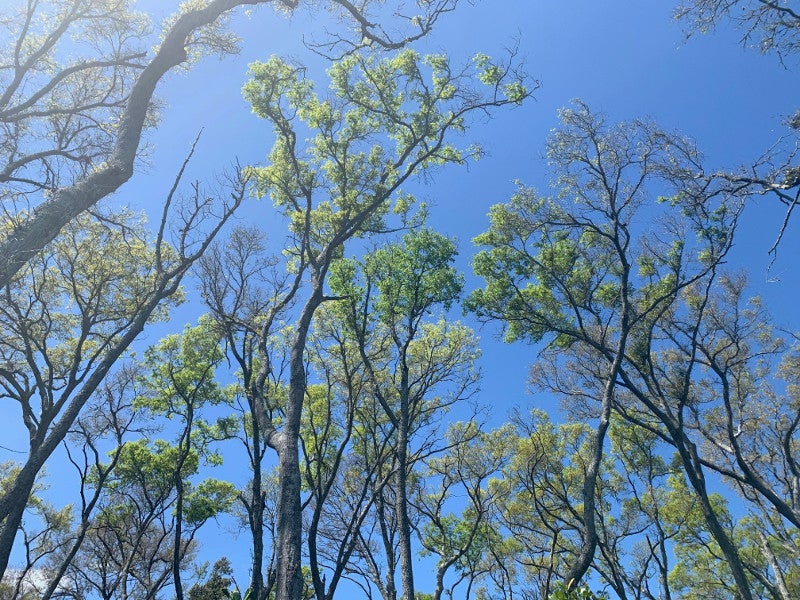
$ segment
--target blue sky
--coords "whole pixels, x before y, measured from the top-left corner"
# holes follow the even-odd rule
[[[496,55],[516,43],[530,74],[542,84],[534,98],[521,108],[499,112],[492,121],[474,124],[465,141],[476,141],[485,147],[489,156],[467,168],[449,167],[436,174],[434,180],[410,190],[432,205],[431,225],[460,240],[460,267],[468,272],[473,249],[470,240],[487,226],[486,213],[492,204],[508,200],[518,180],[543,190],[548,186],[547,166],[542,156],[546,135],[558,125],[557,110],[579,96],[611,121],[647,117],[696,139],[711,169],[751,163],[785,131],[781,121],[799,107],[800,81],[775,58],[741,47],[739,32],[726,28],[687,39],[680,25],[672,20],[672,4],[610,0],[602,2],[485,0],[448,16],[419,51],[444,51],[463,60],[478,51]],[[324,63],[304,49],[298,40],[311,29],[319,36],[324,22],[320,15],[300,14],[286,21],[264,10],[234,22],[244,41],[241,55],[218,62],[209,58],[189,73],[172,75],[160,91],[165,103],[161,127],[148,137],[153,148],[150,163],[120,195],[119,200],[155,206],[200,125],[205,131],[192,169],[195,177],[207,178],[237,157],[243,164],[262,163],[272,142],[268,125],[251,114],[240,93],[248,63],[276,53],[309,63],[309,76],[325,87]],[[731,267],[750,269],[753,292],[764,295],[767,306],[783,324],[797,328],[797,316],[791,308],[800,280],[797,264],[798,236],[793,233],[784,240],[779,257],[767,280],[768,250],[777,233],[783,212],[770,198],[753,202],[747,211]],[[522,345],[509,346],[497,341],[498,328],[489,326],[479,329],[483,342],[483,379],[479,399],[500,423],[514,407],[538,406],[556,409],[553,399],[528,391],[527,371],[537,349]],[[273,224],[268,202],[251,200],[242,217],[254,223]],[[177,321],[193,319],[203,308],[193,304],[183,308]],[[475,278],[468,276],[468,287],[481,285]]]
[[[671,20],[671,2],[483,0],[448,15],[429,39],[418,45],[419,51],[444,51],[463,61],[477,51],[497,55],[516,43],[530,74],[542,84],[532,100],[520,108],[498,112],[492,121],[476,123],[463,141],[481,143],[489,155],[467,168],[449,167],[437,173],[432,181],[408,189],[432,205],[430,225],[460,240],[460,267],[467,272],[473,251],[471,239],[486,228],[488,207],[511,197],[517,180],[544,190],[548,183],[547,165],[542,156],[546,135],[558,125],[557,110],[578,96],[613,121],[646,116],[695,138],[712,168],[731,167],[752,162],[783,133],[782,119],[800,107],[800,84],[793,63],[784,68],[774,56],[763,56],[739,44],[739,33],[726,28],[686,39],[680,25]],[[208,57],[190,71],[171,74],[158,90],[164,104],[160,126],[147,135],[149,150],[133,179],[117,195],[113,201],[156,212],[185,154],[201,127],[204,132],[189,176],[208,181],[237,159],[243,164],[263,164],[272,142],[269,126],[252,114],[241,93],[249,62],[278,54],[309,63],[309,76],[325,87],[324,62],[303,48],[301,37],[311,32],[322,38],[324,26],[335,27],[324,13],[301,12],[289,19],[262,8],[249,17],[235,17],[233,26],[243,39],[241,54],[221,61]],[[764,295],[767,307],[786,325],[796,328],[799,320],[791,307],[800,290],[800,271],[797,266],[798,236],[793,230],[784,241],[770,276],[780,281],[767,281],[768,250],[776,236],[783,212],[771,199],[759,200],[748,207],[731,266],[749,269],[754,292]],[[484,377],[479,401],[493,407],[493,414],[500,422],[512,408],[531,405],[552,406],[550,399],[527,393],[527,368],[535,356],[535,348],[499,344],[496,327],[482,327]],[[183,306],[169,326],[147,331],[142,346],[195,320],[204,310],[195,302]],[[275,230],[278,226],[267,200],[249,199],[239,218]],[[139,8],[162,15],[177,2],[143,0]],[[243,536],[241,563],[246,565],[247,547]],[[208,559],[214,560],[222,550],[217,544]],[[481,283],[468,275],[468,288]],[[272,238],[279,242],[283,232],[277,229]],[[237,549],[226,549],[233,561]],[[5,432],[12,441],[18,432]]]
[[[445,52],[463,61],[477,51],[495,55],[516,44],[530,74],[542,85],[524,107],[497,112],[492,121],[475,123],[463,141],[481,143],[489,155],[467,167],[448,167],[436,173],[433,180],[409,190],[432,205],[431,225],[460,240],[461,266],[467,272],[474,249],[470,240],[487,226],[487,208],[511,197],[517,180],[544,190],[550,181],[542,151],[548,132],[558,125],[557,110],[579,97],[613,121],[645,117],[695,138],[711,169],[749,164],[785,132],[781,121],[798,107],[800,83],[774,56],[763,56],[739,44],[740,32],[726,28],[687,39],[681,25],[672,20],[672,4],[614,1],[601,2],[484,1],[466,5],[444,19],[430,38],[417,46],[421,52]],[[117,198],[134,206],[156,207],[200,126],[204,133],[191,169],[193,178],[208,179],[237,159],[243,164],[263,164],[272,142],[269,125],[252,114],[240,93],[249,62],[277,54],[303,61],[319,89],[325,86],[324,62],[304,48],[299,40],[310,32],[319,37],[329,23],[324,15],[301,12],[288,20],[265,8],[233,21],[243,40],[241,55],[218,61],[210,57],[187,73],[171,74],[159,92],[165,104],[160,127],[147,137],[151,147],[147,162]],[[773,200],[756,201],[749,207],[734,256],[751,272],[755,292],[764,295],[771,310],[787,321],[795,318],[781,306],[798,291],[798,268],[792,259],[798,248],[797,235],[786,237],[770,276],[781,281],[766,283],[767,251],[774,239],[783,213]],[[531,402],[524,376],[535,350],[522,346],[508,347],[495,342],[497,328],[482,328],[484,347],[482,397],[501,417],[513,406]],[[273,220],[269,201],[250,199],[241,214],[245,220],[264,224],[278,242],[283,232]],[[192,303],[177,314],[184,322],[195,318],[202,308]],[[475,278],[468,278],[468,287],[481,285]],[[155,0],[139,2],[146,11]]]

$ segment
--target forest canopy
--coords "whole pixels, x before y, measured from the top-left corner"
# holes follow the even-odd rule
[[[179,3],[148,0],[10,0],[0,16],[0,402],[0,599],[146,600],[525,599],[559,600],[727,598],[789,600],[800,597],[800,340],[793,303],[798,291],[796,206],[799,197],[796,12],[788,2],[696,0],[656,10],[612,4],[580,8],[514,1],[506,8],[455,0],[207,0]]]

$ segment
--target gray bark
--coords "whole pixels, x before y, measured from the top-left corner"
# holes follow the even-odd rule
[[[302,555],[302,527],[301,482],[299,450],[300,422],[306,390],[306,375],[304,361],[304,352],[313,315],[323,300],[322,287],[325,275],[317,272],[312,277],[312,292],[301,313],[291,345],[289,369],[289,389],[284,428],[276,436],[276,443],[272,446],[277,450],[279,461],[279,479],[276,552],[277,556],[276,600],[299,600],[303,594],[303,579],[301,567]]]
[[[775,582],[779,595],[782,600],[792,600],[781,570],[776,557],[769,544],[770,543],[762,531],[758,533],[762,551],[774,575]]]
[[[398,428],[397,455],[398,461],[396,503],[396,510],[398,521],[398,529],[402,596],[404,600],[414,600],[415,596],[413,574],[413,558],[411,544],[411,529],[408,511],[408,492],[407,488],[409,431],[410,421],[409,392],[409,371],[406,361],[405,347],[404,346],[401,364],[400,414],[398,421]]]
[[[51,198],[41,204],[0,243],[0,287],[6,286],[26,263],[56,237],[64,226],[83,212],[114,192],[131,178],[148,110],[158,83],[167,72],[187,60],[186,43],[197,29],[214,22],[219,16],[237,6],[268,3],[273,0],[212,0],[206,7],[183,14],[168,31],[157,53],[139,75],[133,85],[120,121],[116,143],[110,158],[90,174],[65,187],[55,190]]]

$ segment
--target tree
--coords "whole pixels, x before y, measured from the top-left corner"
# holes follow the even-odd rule
[[[582,506],[584,499],[583,486],[593,459],[594,447],[593,430],[587,423],[570,422],[555,426],[543,411],[533,409],[528,416],[516,415],[512,421],[513,431],[510,437],[512,448],[501,477],[493,482],[490,488],[497,499],[498,514],[495,518],[498,530],[506,531],[518,549],[508,558],[503,568],[511,575],[515,570],[520,574],[513,576],[507,575],[503,583],[510,588],[521,588],[536,598],[549,598],[560,585],[567,583],[566,576],[580,554],[586,513]],[[599,491],[608,488],[604,471],[598,471],[593,505],[598,523],[597,530],[602,531],[600,515],[603,511],[605,496]],[[575,590],[577,585],[568,585],[568,591]]]
[[[650,363],[633,377],[626,377],[621,387],[619,411],[628,419],[665,439],[677,449],[689,483],[697,492],[699,480],[707,468],[716,471],[746,499],[750,515],[745,522],[757,522],[765,540],[743,532],[752,531],[752,525],[741,527],[730,519],[723,536],[719,534],[708,514],[711,510],[724,516],[710,497],[698,496],[708,529],[723,554],[727,556],[724,544],[732,542],[740,555],[742,565],[757,595],[769,594],[777,598],[789,596],[783,571],[792,569],[791,562],[780,564],[772,549],[798,522],[794,499],[792,466],[795,462],[797,406],[791,397],[776,401],[773,390],[778,358],[785,352],[784,343],[772,328],[758,299],[747,302],[743,299],[746,277],[719,276],[709,289],[689,291],[685,296],[686,306],[658,323],[653,337],[660,340],[657,350],[651,345]],[[639,376],[646,383],[657,379],[663,383],[658,391],[643,392]],[[737,593],[744,596],[741,579],[728,560]],[[666,405],[675,406],[675,416],[659,414]],[[674,388],[676,374],[686,378],[687,384]],[[654,426],[651,417],[655,413],[667,432]],[[707,572],[714,574],[721,570],[710,567]],[[682,420],[681,427],[676,427],[675,417]],[[683,395],[675,399],[676,391]]]
[[[331,285],[334,293],[352,298],[348,318],[353,329],[372,390],[395,431],[396,479],[393,486],[397,524],[403,598],[413,598],[414,594],[410,519],[408,515],[408,480],[411,470],[409,451],[412,433],[427,421],[434,412],[447,406],[425,406],[434,384],[440,384],[459,371],[467,375],[451,399],[457,400],[475,379],[468,375],[469,364],[474,356],[459,339],[459,331],[448,332],[444,325],[438,340],[434,328],[425,329],[422,320],[437,304],[447,309],[461,292],[462,280],[450,264],[456,254],[452,241],[425,229],[405,235],[402,245],[390,245],[367,256],[363,268],[363,292],[359,299],[356,280],[342,282],[338,277]],[[351,277],[356,278],[355,265],[350,265]]]
[[[401,243],[390,244],[367,255],[361,264],[345,259],[334,264],[330,283],[332,292],[343,299],[344,307],[342,313],[363,366],[367,389],[376,399],[391,428],[391,457],[394,476],[390,488],[393,504],[389,510],[395,518],[403,598],[414,598],[412,543],[412,520],[409,515],[410,480],[415,461],[437,452],[436,444],[430,442],[437,416],[452,405],[469,397],[477,382],[477,372],[473,369],[478,353],[472,332],[458,324],[426,322],[426,316],[435,310],[446,310],[459,297],[462,287],[462,278],[452,266],[455,255],[455,245],[451,240],[426,228],[405,234]],[[423,441],[417,451],[411,451],[415,436]],[[386,495],[382,492],[376,499],[379,504]],[[387,579],[393,576],[391,572],[380,575]]]
[[[193,585],[189,590],[188,595],[188,600],[220,600],[230,597],[230,589],[233,582],[232,577],[233,571],[230,562],[227,558],[223,557],[214,563],[210,573],[206,582]]]
[[[670,511],[670,506],[676,507],[669,496],[675,488],[671,483],[682,481],[678,462],[667,460],[668,447],[653,433],[615,417],[610,430],[612,464],[608,470],[608,483],[602,491],[609,496],[605,505],[614,504],[619,508],[605,519],[599,543],[601,558],[596,569],[620,597],[645,598],[652,600],[672,598],[674,593],[670,575],[675,565],[674,547],[675,539],[685,527],[687,511],[677,510]],[[697,505],[684,485],[676,495],[694,514],[698,514]]]
[[[131,433],[140,432],[139,413],[133,405],[138,375],[133,365],[125,365],[104,383],[85,408],[70,432],[64,444],[69,460],[78,472],[80,484],[80,503],[77,516],[77,525],[63,541],[48,563],[53,574],[46,586],[41,592],[41,600],[48,600],[58,593],[63,593],[63,588],[70,583],[65,576],[91,528],[95,510],[106,492],[106,485],[118,462],[128,437]],[[102,447],[110,442],[113,448],[104,459]]]
[[[270,565],[266,566],[265,532],[274,533],[274,515],[268,515],[268,508],[276,508],[274,482],[263,472],[265,456],[268,450],[263,412],[274,408],[275,402],[271,401],[265,406],[264,398],[279,394],[280,363],[273,368],[272,359],[280,361],[282,357],[277,349],[282,347],[272,329],[274,322],[283,317],[287,305],[282,301],[287,276],[276,273],[277,261],[266,255],[262,233],[256,230],[238,227],[233,230],[227,242],[214,244],[199,262],[203,298],[215,320],[219,334],[223,337],[227,354],[238,369],[239,384],[235,393],[241,424],[235,434],[245,448],[251,475],[247,488],[238,495],[239,506],[244,510],[252,544],[249,588],[254,599],[266,600],[274,585],[274,545]],[[253,385],[260,393],[253,393]],[[264,582],[265,570],[268,576]]]
[[[298,6],[298,0],[216,0],[182,5],[180,12],[170,19],[152,56],[147,50],[149,25],[142,14],[129,11],[130,0],[28,0],[0,21],[0,25],[11,33],[0,57],[0,117],[2,157],[0,163],[0,193],[8,223],[0,247],[0,286],[8,285],[16,273],[57,235],[66,224],[122,186],[132,176],[144,129],[154,123],[152,108],[156,87],[166,73],[206,52],[230,53],[236,51],[236,38],[225,29],[224,19],[238,6],[269,5],[289,12]],[[454,9],[459,0],[417,1],[419,14],[406,18],[407,1],[399,0],[393,9],[395,28],[374,14],[381,3],[330,0],[329,5],[353,24],[353,35],[337,33],[326,44],[331,51],[351,52],[363,45],[395,49],[428,34],[441,15]],[[72,39],[83,39],[77,59],[61,65],[58,58]]]
[[[51,2],[29,0],[0,24],[12,32],[0,59],[0,118],[3,154],[0,181],[5,214],[4,236],[0,243],[0,285],[14,288],[41,265],[26,266],[80,215],[120,187],[132,174],[143,130],[152,121],[152,99],[157,84],[168,71],[204,50],[232,51],[236,44],[218,20],[240,5],[271,4],[291,10],[297,3],[265,0],[213,0],[207,3],[185,5],[183,12],[171,20],[153,56],[148,60],[146,26],[141,15],[128,12],[128,0],[62,0]],[[97,366],[58,423],[54,435],[35,441],[36,449],[14,484],[0,500],[0,571],[6,567],[25,499],[39,469],[66,433],[89,395],[147,322],[162,300],[174,293],[186,269],[197,259],[217,230],[216,225],[206,243],[192,237],[198,230],[198,219],[209,212],[211,200],[202,198],[200,187],[195,188],[195,212],[189,211],[182,233],[176,234],[181,260],[167,265],[165,222],[160,227],[152,267],[157,275],[153,293],[130,318],[130,326],[119,331],[119,343],[110,344],[102,360],[87,362]],[[453,9],[458,1],[419,2],[421,14],[412,18],[396,17],[407,27],[393,28],[398,37],[391,37],[374,16],[375,6],[368,2],[355,5],[347,1],[331,0],[331,6],[340,8],[358,30],[348,50],[367,44],[393,49],[428,33],[441,15]],[[87,40],[75,61],[61,65],[58,59],[74,37]],[[244,179],[234,183],[234,202],[220,209],[223,223],[242,198]],[[349,35],[336,35],[333,48],[347,43]],[[405,2],[399,2],[393,14],[402,16]],[[54,413],[44,417],[44,434]],[[178,182],[165,203],[168,210]]]
[[[175,489],[174,532],[172,567],[172,579],[177,600],[183,600],[184,595],[181,574],[181,542],[187,501],[189,496],[183,466],[196,455],[210,464],[221,465],[221,457],[209,447],[213,440],[227,437],[234,424],[222,418],[212,426],[201,417],[204,406],[224,403],[227,399],[215,379],[215,369],[224,358],[210,319],[201,319],[197,327],[187,327],[181,335],[168,336],[145,352],[146,377],[141,395],[135,399],[138,407],[146,408],[153,416],[163,416],[179,425],[178,437],[175,443],[176,453],[173,471],[173,484]],[[215,514],[226,507],[224,484],[215,482],[219,506],[213,508]],[[229,494],[232,498],[233,486],[229,484]]]
[[[195,537],[197,532],[208,520],[229,509],[233,495],[232,485],[212,479],[206,479],[193,485],[188,479],[197,473],[201,458],[194,452],[185,458],[180,449],[162,440],[140,439],[126,444],[122,449],[106,494],[84,542],[69,571],[69,577],[85,590],[93,590],[104,598],[140,598],[155,600],[173,581],[175,560],[183,570],[196,551]],[[183,493],[182,535],[177,538],[178,516],[174,509]],[[184,484],[180,493],[175,484],[175,466],[180,463]]]
[[[724,475],[731,478],[747,497],[756,494],[793,527],[800,527],[800,512],[792,482],[797,472],[796,424],[798,417],[797,402],[792,393],[777,395],[773,386],[780,385],[780,377],[794,378],[793,354],[774,327],[759,298],[746,299],[747,277],[721,277],[719,286],[708,295],[703,306],[705,318],[698,328],[694,345],[698,362],[709,370],[696,384],[697,404],[691,407],[692,420],[687,426],[696,430],[707,447],[705,457],[707,464]]]
[[[440,600],[445,596],[453,598],[457,587],[466,581],[464,597],[468,598],[486,574],[486,556],[491,554],[501,535],[494,527],[500,486],[492,486],[492,479],[498,477],[503,466],[510,460],[515,437],[509,425],[488,432],[482,431],[477,422],[455,422],[446,433],[447,449],[444,454],[426,459],[425,487],[420,490],[412,503],[420,514],[421,545],[425,554],[438,556],[432,600]],[[466,503],[460,515],[451,512],[453,501]],[[450,570],[455,572],[455,581],[446,583],[445,578]]]
[[[797,26],[800,22],[800,15],[790,2],[783,0],[690,0],[677,8],[675,17],[689,23],[690,29],[702,32],[712,29],[722,21],[731,20],[744,31],[742,40],[745,44],[752,45],[762,52],[776,52],[781,59],[789,60],[800,48],[800,40],[797,33]]]
[[[665,364],[686,366],[692,353],[699,366],[692,380],[692,396],[688,405],[684,427],[693,444],[701,449],[700,460],[704,466],[717,472],[745,499],[750,514],[745,520],[732,526],[747,569],[756,584],[774,597],[790,597],[784,573],[792,570],[793,554],[789,545],[779,552],[788,561],[779,560],[772,548],[780,548],[799,524],[795,495],[797,440],[797,402],[791,393],[776,393],[776,387],[784,387],[783,377],[792,377],[794,360],[793,353],[776,330],[758,298],[746,299],[747,279],[740,275],[720,277],[716,286],[700,300],[696,294],[689,295],[688,316],[672,315],[670,323],[662,325],[670,332],[673,346],[670,355],[661,357]],[[630,417],[637,412],[638,399],[627,403]],[[692,337],[685,336],[691,322]],[[762,536],[754,535],[754,522]]]
[[[357,343],[347,322],[347,308],[344,302],[331,302],[321,307],[315,315],[314,332],[308,347],[309,375],[313,383],[309,386],[301,431],[301,447],[304,462],[303,481],[308,492],[307,507],[309,514],[306,531],[310,578],[317,599],[331,599],[342,579],[351,579],[369,594],[369,577],[362,581],[364,561],[369,560],[363,549],[373,515],[393,477],[392,442],[393,431],[373,395]],[[394,570],[387,570],[379,581],[381,592],[394,588]]]
[[[729,201],[725,190],[697,176],[704,171],[692,142],[640,121],[609,127],[580,102],[572,109],[562,111],[563,128],[555,132],[548,143],[548,156],[556,171],[556,198],[550,198],[523,186],[509,203],[491,208],[489,231],[475,240],[487,248],[476,255],[475,272],[486,280],[486,288],[472,293],[468,304],[480,318],[503,322],[507,340],[547,341],[543,355],[551,367],[543,371],[539,383],[584,405],[598,406],[591,411],[599,418],[592,453],[583,486],[581,553],[564,580],[571,589],[589,569],[596,546],[595,489],[602,460],[604,441],[614,407],[625,413],[618,389],[621,381],[637,390],[638,396],[665,427],[679,450],[694,490],[702,500],[708,524],[730,564],[743,597],[750,598],[744,571],[735,548],[719,523],[708,499],[702,464],[683,426],[695,354],[688,355],[689,363],[668,372],[653,372],[652,353],[673,338],[654,334],[659,324],[669,324],[680,312],[685,293],[704,293],[715,280],[719,263],[729,250],[741,201]],[[637,218],[645,213],[652,228],[637,231]],[[652,388],[665,392],[658,404],[652,401]],[[646,372],[647,380],[632,382]],[[653,187],[664,191],[654,198]],[[684,332],[693,340],[691,328]]]
[[[235,323],[234,339],[242,334],[256,337],[256,355],[245,355],[239,364],[247,380],[246,391],[261,408],[261,427],[266,443],[277,452],[279,465],[279,489],[277,523],[277,599],[283,600],[302,596],[301,555],[301,476],[299,460],[299,440],[302,410],[306,397],[305,348],[315,311],[326,300],[325,281],[332,262],[341,256],[344,244],[353,238],[382,230],[393,201],[398,214],[408,213],[409,198],[399,191],[412,177],[442,164],[464,162],[469,155],[449,143],[450,135],[463,130],[471,114],[522,101],[530,94],[510,64],[498,65],[481,55],[464,71],[453,71],[444,56],[422,58],[408,49],[385,61],[352,53],[331,68],[331,96],[321,101],[301,70],[275,58],[251,66],[252,79],[243,89],[255,112],[273,124],[277,140],[269,156],[270,166],[250,169],[259,196],[268,194],[289,223],[291,238],[285,249],[290,274],[268,311],[249,323],[227,312],[227,303],[235,293],[217,285],[222,294],[211,308],[220,323]],[[285,400],[276,399],[270,377],[274,377],[267,342],[276,333],[277,317],[298,299],[302,283],[309,287],[297,310],[288,346]],[[315,133],[305,149],[298,129],[302,122]],[[471,78],[478,78],[485,87],[482,92],[470,85]],[[244,314],[248,307],[233,306]]]
[[[68,576],[84,594],[95,593],[104,599],[137,597],[154,599],[169,583],[172,570],[174,520],[169,513],[174,501],[174,491],[172,470],[178,452],[162,440],[151,446],[145,438],[124,445],[112,479],[79,551],[70,564]],[[180,547],[181,556],[189,556],[193,550],[186,539],[182,539]],[[184,465],[184,476],[197,467],[196,459],[193,465]]]
[[[351,571],[363,524],[372,505],[390,476],[385,471],[389,453],[385,432],[373,419],[375,414],[370,408],[368,381],[355,343],[336,304],[321,306],[315,315],[314,332],[309,341],[308,354],[308,368],[312,383],[308,387],[302,422],[300,438],[303,461],[303,484],[308,493],[305,509],[309,512],[305,534],[312,592],[318,600],[332,599],[339,584]],[[369,439],[378,441],[376,452],[364,452]]]
[[[37,473],[67,434],[88,400],[148,322],[164,317],[171,298],[177,302],[180,281],[240,203],[244,195],[245,180],[235,175],[231,182],[231,198],[216,206],[218,200],[197,185],[189,196],[180,199],[177,193],[180,174],[165,202],[163,218],[155,237],[148,234],[141,219],[131,214],[87,214],[69,224],[63,235],[20,272],[4,289],[0,317],[3,339],[0,351],[5,365],[0,374],[0,395],[19,407],[22,422],[29,433],[29,455],[17,476],[0,497],[0,571],[6,568],[20,518]],[[174,228],[168,224],[173,212],[177,214]]]

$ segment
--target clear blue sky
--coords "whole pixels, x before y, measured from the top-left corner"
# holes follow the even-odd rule
[[[667,129],[676,129],[695,138],[711,167],[735,166],[755,160],[783,131],[781,120],[800,107],[800,81],[792,63],[785,69],[774,56],[763,57],[739,44],[739,33],[725,29],[686,40],[680,25],[671,20],[671,2],[483,0],[447,16],[419,50],[442,51],[463,59],[478,51],[496,55],[516,43],[531,75],[542,83],[534,98],[521,108],[500,112],[492,121],[475,124],[464,141],[477,141],[485,147],[489,156],[467,168],[447,167],[430,182],[410,189],[433,206],[431,226],[460,239],[461,267],[467,272],[472,253],[471,238],[486,228],[489,205],[507,200],[515,189],[515,179],[544,190],[548,182],[547,168],[542,156],[545,137],[558,124],[556,111],[578,96],[614,120],[651,117]],[[147,136],[150,151],[134,177],[116,197],[115,201],[152,211],[157,210],[189,146],[201,127],[205,130],[190,172],[193,178],[209,180],[237,158],[242,164],[262,164],[272,142],[269,125],[252,115],[240,92],[249,62],[264,59],[275,53],[309,62],[309,76],[325,87],[324,63],[304,49],[300,41],[303,35],[324,36],[323,26],[333,26],[323,12],[286,18],[262,8],[250,18],[236,17],[233,26],[243,39],[242,54],[221,61],[208,57],[189,72],[171,74],[158,90],[164,104],[161,125]],[[793,305],[800,289],[800,271],[795,260],[800,236],[793,232],[786,238],[772,273],[780,282],[766,282],[767,250],[776,236],[783,212],[768,199],[749,207],[734,258],[751,271],[754,291],[765,296],[767,307],[787,326],[799,325]],[[493,414],[501,421],[514,406],[550,405],[547,398],[527,394],[527,368],[536,350],[525,346],[506,346],[496,341],[497,329],[489,327],[479,330],[484,341],[482,403],[494,406]],[[147,344],[197,318],[203,309],[196,303],[182,307],[169,329],[149,330]],[[272,224],[270,203],[251,199],[242,212],[242,218],[255,223]],[[234,563],[247,564],[246,537],[240,538],[241,551],[215,543],[209,561],[226,552]],[[139,2],[141,10],[165,12],[178,2],[147,0]],[[480,283],[468,276],[469,287]],[[275,230],[273,240],[284,234]]]

